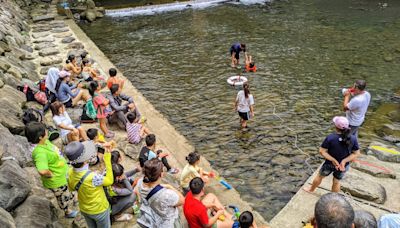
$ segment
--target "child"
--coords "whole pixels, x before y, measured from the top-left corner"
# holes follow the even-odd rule
[[[254,62],[252,61],[252,57],[251,55],[247,55],[247,53],[245,53],[245,71],[248,72],[256,72],[257,69]]]
[[[57,147],[48,140],[48,136],[46,128],[44,124],[37,122],[32,122],[25,126],[25,134],[29,142],[36,145],[32,153],[32,158],[36,168],[41,177],[42,183],[44,187],[51,190],[56,197],[60,207],[64,212],[66,218],[75,218],[79,211],[72,210],[74,202],[75,196],[74,192],[68,190],[66,177],[68,169],[68,166],[66,161]]]
[[[112,211],[112,216],[113,220],[118,222],[123,221],[129,221],[134,217],[130,214],[121,213],[131,207],[132,207],[136,200],[136,195],[133,190],[133,188],[129,180],[124,173],[124,167],[119,164],[113,164],[112,167],[114,179],[114,183],[108,190],[112,199],[111,207]]]
[[[94,145],[86,142],[70,142],[65,148],[65,154],[72,166],[69,170],[68,175],[68,186],[71,191],[75,191],[78,193],[78,197],[80,212],[84,217],[89,228],[96,227],[102,227],[109,228],[111,227],[110,214],[110,205],[108,201],[103,187],[111,186],[114,180],[111,162],[111,154],[108,147],[105,148],[104,159],[106,170],[106,175],[104,176],[99,173],[89,171],[88,161],[90,158],[90,154],[96,153],[96,149]]]
[[[99,162],[103,160],[104,149],[103,145],[108,146],[111,148],[113,148],[115,143],[114,141],[104,143],[100,143],[98,139],[98,130],[95,128],[91,128],[86,131],[86,133],[89,140],[89,141],[94,143],[96,148],[97,148],[97,155],[93,160],[88,163],[91,165],[95,165],[99,163]]]
[[[176,168],[171,168],[166,158],[169,154],[169,153],[164,152],[163,154],[162,150],[158,150],[156,155],[155,151],[154,153],[156,146],[156,137],[154,134],[150,134],[145,137],[146,144],[147,145],[143,147],[140,152],[139,157],[140,166],[143,168],[145,162],[154,158],[159,158],[167,169],[167,172],[171,174],[177,174],[180,170]]]
[[[141,169],[142,168],[138,167],[134,169],[126,172],[124,174],[132,185],[134,188],[135,184],[136,186],[137,178],[134,177],[135,174],[141,171]],[[119,164],[122,162],[122,158],[118,150],[115,150],[111,152],[111,160],[112,164]]]
[[[124,81],[125,80],[119,79],[116,77],[117,73],[117,70],[114,68],[110,68],[109,71],[109,76],[110,76],[108,80],[107,81],[107,86],[110,90],[113,84],[118,84],[121,90],[123,89]]]
[[[99,120],[100,124],[100,128],[103,132],[106,138],[112,138],[116,135],[114,133],[108,130],[107,125],[107,119],[108,113],[106,112],[106,108],[109,104],[109,100],[104,97],[100,92],[101,88],[100,84],[96,81],[92,81],[89,85],[89,92],[92,97],[92,100],[94,107],[97,111],[97,119]]]
[[[205,183],[208,183],[209,179],[207,178],[211,178],[215,175],[214,174],[210,172],[210,173],[203,171],[203,169],[202,168],[198,166],[200,162],[200,155],[196,152],[191,152],[186,158],[189,164],[186,165],[182,171],[180,179],[180,184],[183,190],[185,196],[190,190],[189,187],[189,183],[193,178],[198,177],[202,178]]]
[[[151,132],[145,127],[141,124],[140,125],[139,120],[140,119],[136,118],[136,112],[130,112],[132,113],[128,113],[127,117],[128,121],[126,125],[127,136],[128,138],[129,143],[136,144],[137,144]]]
[[[245,211],[240,214],[238,221],[235,221],[232,227],[233,228],[257,228],[257,225],[255,221],[254,220],[253,215],[252,213],[248,211]]]

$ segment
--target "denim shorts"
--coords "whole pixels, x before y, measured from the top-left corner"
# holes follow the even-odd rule
[[[349,165],[346,165],[345,170],[346,171],[341,171],[336,169],[334,165],[331,163],[329,163],[325,162],[320,169],[319,172],[320,175],[325,177],[330,175],[333,171],[333,175],[337,180],[341,180],[344,176],[345,174],[349,169]]]

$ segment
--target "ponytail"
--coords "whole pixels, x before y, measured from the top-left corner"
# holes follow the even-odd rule
[[[245,98],[248,98],[250,93],[249,88],[249,84],[248,83],[244,83],[243,85],[244,95],[245,93]]]
[[[93,97],[94,97],[95,91],[96,91],[98,87],[98,83],[97,81],[94,81],[90,82],[88,90],[89,90],[89,94]]]
[[[347,145],[347,147],[350,147],[351,145],[351,130],[350,128],[346,128],[346,129],[339,130],[341,131],[342,141],[343,143]]]
[[[58,78],[56,83],[55,90],[58,94],[58,91],[60,87],[63,80],[64,79]]]

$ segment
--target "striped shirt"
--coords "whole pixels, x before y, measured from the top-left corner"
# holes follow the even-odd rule
[[[142,125],[138,123],[129,123],[129,121],[126,125],[126,129],[129,143],[136,144],[137,144],[141,141],[140,132]]]

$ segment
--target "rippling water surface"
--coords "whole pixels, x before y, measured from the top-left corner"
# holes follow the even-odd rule
[[[370,114],[381,103],[387,101],[394,88],[400,84],[400,18],[400,1],[386,1],[389,7],[381,8],[376,1],[354,1],[303,0],[295,1],[276,2],[269,7],[260,5],[249,6],[229,4],[203,10],[189,10],[181,12],[171,12],[159,15],[118,18],[105,18],[89,25],[82,25],[83,29],[115,64],[152,103],[227,179],[266,219],[271,219],[290,199],[308,177],[310,172],[304,162],[306,156],[299,153],[293,142],[298,133],[298,146],[311,155],[310,165],[315,169],[322,160],[317,150],[325,135],[332,131],[330,121],[333,115],[341,114],[340,107],[342,100],[340,88],[351,85],[356,78],[365,78],[373,98]],[[237,115],[233,110],[233,103],[237,90],[227,85],[226,79],[239,72],[229,67],[228,51],[231,44],[237,41],[245,42],[258,67],[258,73],[244,74],[250,79],[251,91],[255,98],[255,118],[249,124],[249,130],[241,132]],[[274,105],[276,112],[284,121],[273,115]],[[364,141],[370,136],[364,134]]]

